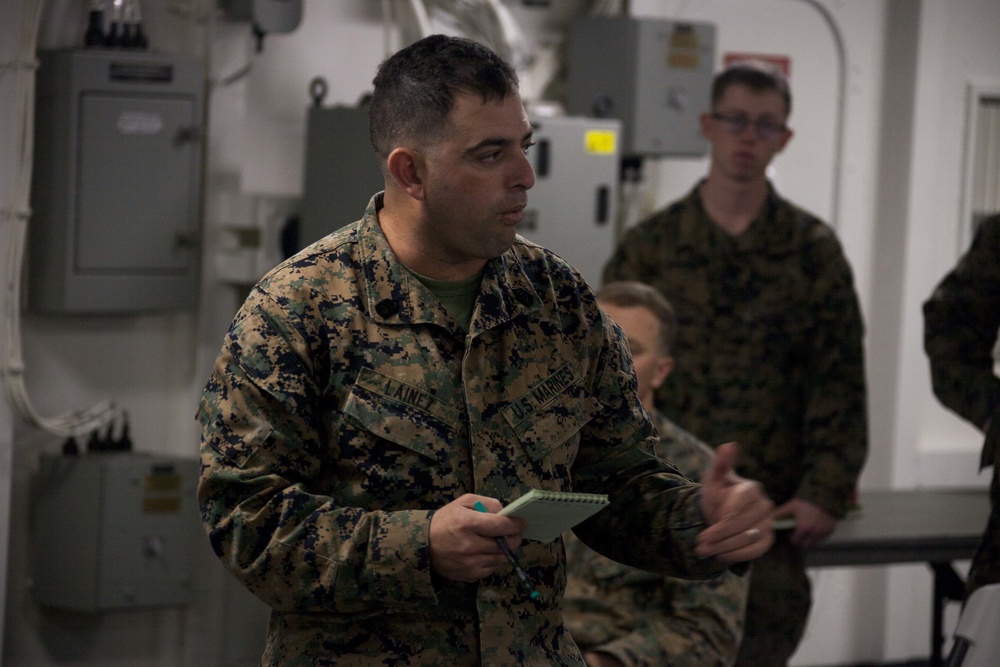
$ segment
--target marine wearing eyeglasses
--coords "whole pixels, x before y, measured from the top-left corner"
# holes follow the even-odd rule
[[[740,473],[762,481],[776,506],[776,515],[792,515],[795,529],[779,532],[774,547],[753,567],[743,640],[737,665],[785,665],[803,636],[812,596],[804,565],[804,552],[828,536],[845,513],[867,452],[866,391],[863,358],[863,325],[849,265],[832,229],[815,216],[780,197],[767,177],[767,168],[793,137],[788,121],[792,105],[787,78],[764,63],[744,61],[720,73],[713,83],[711,111],[700,118],[701,131],[710,143],[710,172],[689,194],[628,231],[605,270],[604,281],[637,280],[653,285],[672,302],[679,320],[675,370],[656,393],[656,405],[663,414],[704,441],[713,444],[736,440],[743,444]]]

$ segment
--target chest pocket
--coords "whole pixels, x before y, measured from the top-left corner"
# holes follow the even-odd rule
[[[579,442],[579,431],[598,414],[601,404],[586,392],[576,380],[568,366],[564,366],[516,400],[504,410],[504,417],[513,430],[528,456],[536,463],[546,459],[555,464],[572,465]]]
[[[435,460],[439,460],[439,453],[450,446],[457,435],[461,417],[460,412],[422,389],[366,368],[361,371],[347,399],[343,410],[344,414],[356,424],[373,435]]]

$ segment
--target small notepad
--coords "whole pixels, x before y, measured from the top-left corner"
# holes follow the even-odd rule
[[[523,538],[549,543],[565,531],[591,516],[610,503],[608,496],[603,494],[596,494],[549,491],[533,489],[497,512],[502,515],[521,517],[527,522]]]

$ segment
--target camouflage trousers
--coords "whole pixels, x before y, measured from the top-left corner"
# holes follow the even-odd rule
[[[990,489],[991,511],[982,539],[973,558],[966,584],[966,598],[976,589],[984,585],[1000,583],[1000,447],[997,447],[994,456],[993,475]]]
[[[812,600],[811,585],[806,573],[803,551],[791,545],[789,538],[792,531],[777,531],[774,546],[763,556],[755,561],[751,570],[744,633],[735,667],[785,667],[801,640],[804,633]]]

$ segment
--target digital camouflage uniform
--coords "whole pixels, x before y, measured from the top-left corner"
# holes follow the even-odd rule
[[[698,559],[693,551],[696,534],[705,527],[698,490],[650,452],[656,436],[636,397],[635,377],[621,330],[602,314],[592,293],[577,273],[549,252],[522,239],[485,267],[468,334],[446,314],[431,292],[396,260],[378,224],[379,194],[359,221],[317,242],[270,272],[253,290],[233,322],[197,413],[203,432],[199,502],[212,547],[228,569],[272,610],[263,664],[293,666],[582,665],[582,656],[561,622],[566,563],[562,543],[523,542],[518,558],[542,595],[534,601],[508,566],[474,585],[447,581],[432,573],[427,535],[433,511],[468,491],[510,502],[530,489],[611,493],[612,504],[579,527],[579,535],[611,557],[665,572],[709,578],[726,569],[719,561]]]
[[[1000,215],[983,220],[970,248],[950,273],[946,275],[923,306],[925,350],[929,358],[934,392],[943,404],[986,433],[980,461],[980,467],[994,466],[990,493],[992,509],[983,538],[973,560],[967,582],[967,595],[982,585],[1000,583],[1000,379],[994,373],[993,351],[1000,325]]]
[[[733,663],[742,632],[748,577],[727,572],[712,580],[694,581],[666,577],[623,565],[598,554],[569,533],[565,536],[568,574],[564,606],[565,624],[582,651],[598,649],[613,655],[628,667],[727,667]],[[692,435],[672,423],[656,410],[651,415],[659,436],[654,453],[674,464],[688,479],[697,481],[712,462],[712,451]]]
[[[741,444],[738,473],[762,482],[776,505],[795,497],[814,503],[837,518],[844,517],[867,451],[866,391],[862,345],[863,325],[850,268],[833,231],[818,219],[779,197],[770,186],[765,208],[744,233],[733,238],[712,222],[703,208],[697,185],[689,195],[628,230],[605,269],[603,281],[636,279],[658,288],[671,302],[678,317],[678,335],[673,350],[677,366],[656,394],[657,405],[666,416],[714,446],[734,440]],[[777,532],[775,545],[753,568],[739,664],[758,666],[785,664],[802,638],[811,602],[810,584],[805,572],[804,553],[790,545],[788,532]]]

